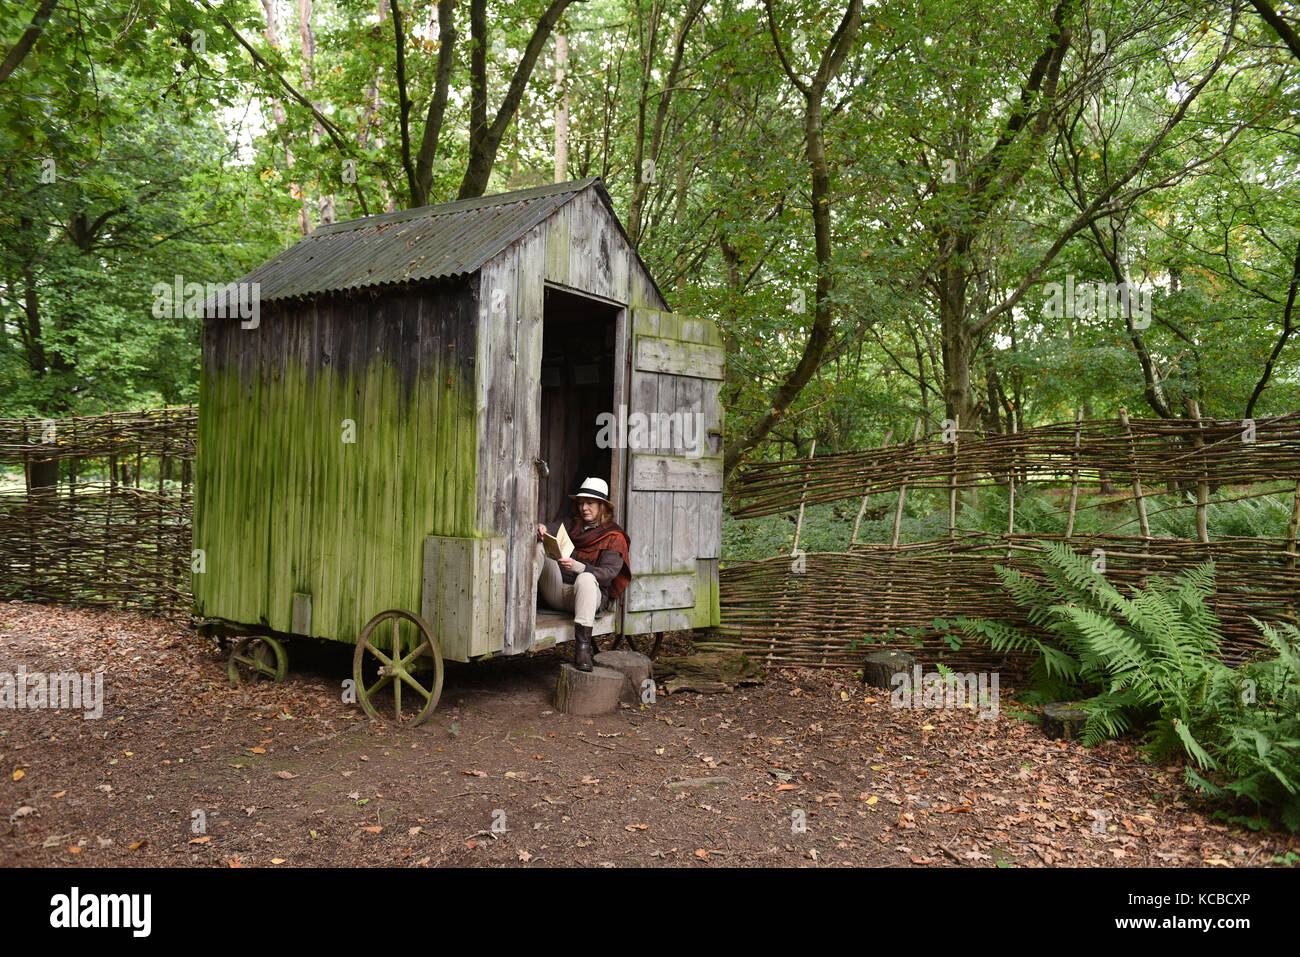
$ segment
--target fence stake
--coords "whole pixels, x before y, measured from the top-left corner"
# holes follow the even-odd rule
[[[1129,439],[1130,453],[1132,472],[1132,484],[1142,537],[1147,538],[1151,537],[1149,524],[1143,492],[1137,468],[1136,457],[1129,417],[1126,409],[1122,407],[1119,411],[1119,418]]]
[[[1010,469],[1008,473],[1008,525],[1007,529],[1008,545],[1010,544],[1010,539],[1014,534],[1014,527],[1016,496],[1016,456],[1013,445]],[[1011,433],[1014,437],[1016,433],[1016,423],[1013,416],[1010,421]],[[1010,560],[1011,550],[1009,546],[1005,557]]]
[[[869,497],[869,493],[864,493],[852,532],[849,545],[849,550],[856,543],[856,539]],[[880,448],[883,449],[888,447],[894,430],[890,429],[887,432]]]
[[[794,537],[791,552],[793,555],[798,549],[798,547],[805,507],[805,502],[807,487],[810,476],[806,476],[800,500],[800,504]],[[810,449],[809,463],[815,456],[816,439],[813,439]]]
[[[1201,475],[1197,484],[1196,528],[1199,540],[1203,543],[1209,543],[1207,514],[1208,494],[1208,475],[1206,459],[1204,453],[1205,440],[1203,434],[1204,424],[1201,418],[1198,400],[1190,397],[1187,401],[1187,409],[1190,417],[1196,421],[1198,430],[1193,439],[1193,446],[1198,450],[1201,461]]]
[[[907,483],[904,479],[900,484],[897,501],[891,543],[891,549],[898,551],[905,494],[907,487]],[[918,417],[914,426],[913,445],[919,441],[922,431],[922,419]]]
[[[1072,538],[1075,523],[1079,485],[1079,461],[1081,441],[1081,427],[1083,420],[1083,409],[1076,409],[1076,426],[1072,454],[1072,473],[1067,525],[1065,536],[1067,540]]]
[[[1300,531],[1300,481],[1298,481],[1295,488],[1293,498],[1293,512],[1287,528],[1287,542],[1286,546],[1288,570],[1294,571],[1296,567],[1297,536]]]
[[[950,480],[949,525],[948,530],[950,539],[955,539],[955,526],[957,502],[957,468],[958,448],[960,440],[960,417],[955,417],[954,422],[954,433],[953,450]]]

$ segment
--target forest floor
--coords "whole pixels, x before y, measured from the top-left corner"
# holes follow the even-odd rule
[[[350,675],[350,647],[311,643],[291,646],[288,681],[232,689],[215,645],[183,626],[119,612],[14,603],[0,605],[0,673],[103,671],[105,712],[96,720],[68,710],[0,710],[0,866],[427,866],[448,865],[581,866],[1261,866],[1296,862],[1300,841],[1282,831],[1257,832],[1216,819],[1182,782],[1181,768],[1148,764],[1129,742],[1093,748],[1046,740],[1035,725],[1008,715],[1010,689],[1002,688],[1001,714],[986,720],[969,711],[892,709],[887,693],[865,688],[845,670],[772,670],[766,683],[725,694],[661,694],[653,705],[592,719],[554,713],[550,700],[560,651],[449,668],[440,705],[432,718],[417,729],[373,722],[340,698],[341,681]]]

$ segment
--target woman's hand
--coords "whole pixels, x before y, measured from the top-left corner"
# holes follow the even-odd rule
[[[580,572],[586,569],[586,565],[570,557],[557,560],[560,567],[568,571]]]
[[[540,523],[537,527],[537,536],[538,540],[541,540],[546,532],[546,526]]]

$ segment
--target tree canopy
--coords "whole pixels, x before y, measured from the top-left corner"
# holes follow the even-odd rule
[[[321,223],[588,175],[603,176],[630,236],[676,310],[717,318],[727,341],[727,463],[859,447],[910,436],[916,421],[1004,432],[1085,413],[1252,418],[1294,409],[1300,396],[1294,335],[1300,256],[1297,117],[1300,106],[1300,6],[1263,0],[1157,3],[1146,0],[942,0],[523,0],[151,0],[93,9],[63,0],[6,0],[0,12],[0,385],[5,415],[59,415],[195,401],[199,319],[152,311],[156,283],[230,281]]]

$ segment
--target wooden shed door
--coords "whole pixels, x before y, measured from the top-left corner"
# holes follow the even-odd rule
[[[645,309],[634,309],[629,340],[630,387],[626,413],[627,460],[623,523],[629,535],[633,579],[623,602],[622,632],[629,634],[708,627],[719,623],[718,586],[722,497],[722,417],[720,398],[725,356],[720,333],[712,321]]]

